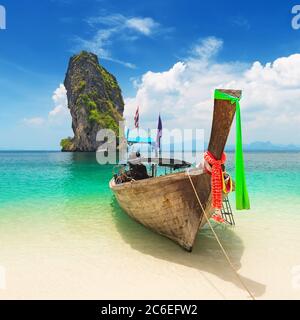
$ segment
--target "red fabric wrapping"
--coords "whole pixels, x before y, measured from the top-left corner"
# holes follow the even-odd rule
[[[225,164],[226,160],[226,155],[224,152],[222,155],[221,160],[216,160],[212,154],[208,151],[204,154],[204,158],[212,167],[211,177],[212,199],[212,206],[216,209],[222,209],[222,201],[223,203],[222,194],[222,165]]]
[[[220,216],[216,214],[215,213],[212,217],[212,220],[213,218],[216,222],[221,223],[225,223],[225,220]]]

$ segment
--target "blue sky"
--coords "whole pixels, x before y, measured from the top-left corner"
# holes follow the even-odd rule
[[[162,117],[170,120],[169,126],[182,126],[182,111],[191,108],[191,118],[203,107],[212,93],[203,81],[207,73],[210,86],[219,84],[213,78],[224,73],[213,70],[225,69],[224,85],[233,85],[232,80],[236,77],[236,85],[245,86],[249,98],[245,108],[245,141],[270,140],[276,143],[297,143],[300,137],[294,132],[299,125],[298,113],[291,114],[293,123],[289,123],[290,107],[297,110],[298,84],[299,76],[294,74],[300,60],[295,54],[300,53],[300,30],[293,30],[291,25],[293,1],[192,1],[166,0],[162,1],[50,0],[39,1],[35,0],[0,0],[0,4],[6,7],[7,29],[0,32],[0,149],[57,149],[61,138],[72,134],[70,120],[66,114],[59,119],[49,120],[49,112],[64,102],[52,100],[54,92],[63,81],[69,58],[73,54],[83,49],[95,51],[99,56],[101,63],[118,78],[128,107],[125,114],[129,116],[137,104],[141,104],[141,119],[144,111],[145,125],[152,125],[150,110],[154,108],[152,104],[162,102],[156,111],[162,113]],[[186,98],[179,87],[189,82],[201,84],[206,91],[199,95],[199,103]],[[265,93],[257,90],[262,87],[259,81],[266,76],[267,105],[257,102],[264,99]],[[272,119],[273,112],[276,117],[274,124],[283,130],[265,130]],[[275,82],[282,74],[290,75],[282,86]],[[153,86],[153,81],[169,81],[169,87]],[[283,96],[289,94],[295,100],[287,100]],[[197,77],[197,67],[202,77],[201,81]],[[206,118],[199,117],[199,127],[202,119],[207,124]],[[175,109],[180,100],[183,107]],[[267,62],[274,63],[268,68]],[[259,65],[254,65],[254,61],[259,61]],[[255,92],[261,96],[255,98]],[[161,97],[158,102],[155,97]],[[277,98],[278,91],[282,92]]]

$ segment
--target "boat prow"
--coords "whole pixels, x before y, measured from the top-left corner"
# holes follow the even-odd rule
[[[188,251],[192,251],[198,231],[201,227],[205,225],[214,212],[211,201],[211,176],[207,173],[199,170],[190,176],[201,203],[206,214],[205,215],[196,197],[190,180],[187,172],[180,172],[167,175],[139,180],[133,180],[129,182],[116,183],[114,177],[110,182],[110,187],[114,193],[120,206],[131,217],[148,228],[174,241]],[[215,159],[220,159],[225,147],[235,113],[235,106],[230,101],[218,100],[215,99],[214,106],[214,114],[210,141],[208,149]],[[219,90],[236,97],[241,97],[241,91],[229,90]]]
[[[188,176],[185,171],[179,173],[120,184],[116,184],[113,178],[110,182],[110,187],[113,191],[121,207],[128,215],[148,228],[174,241],[187,250],[191,251],[195,241],[199,228],[205,224],[197,200],[193,194]],[[191,176],[201,198],[201,202],[204,204],[207,215],[211,216],[213,212],[210,202],[210,175],[201,172],[201,173]]]

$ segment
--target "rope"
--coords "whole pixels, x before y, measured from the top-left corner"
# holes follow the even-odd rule
[[[248,293],[252,299],[252,300],[256,300],[254,296],[243,281],[242,279],[236,270],[221,242],[220,241],[220,240],[213,228],[211,223],[204,209],[197,192],[188,170],[187,169],[187,173],[194,192],[198,202],[203,212],[208,224],[212,231],[229,265],[232,269],[237,278],[241,284]]]

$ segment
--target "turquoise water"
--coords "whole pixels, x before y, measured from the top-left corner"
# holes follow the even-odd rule
[[[52,224],[64,224],[67,218],[68,223],[74,219],[78,225],[88,223],[101,226],[107,230],[113,227],[118,219],[127,219],[115,202],[108,184],[115,166],[102,166],[97,163],[94,154],[90,153],[31,152],[0,152],[0,218],[3,223],[13,226],[16,220],[22,217],[24,221],[36,222],[45,219]],[[247,169],[247,178],[252,210],[235,214],[252,222],[261,223],[277,223],[281,220],[288,222],[292,218],[293,224],[300,224],[300,153],[245,153],[245,165]],[[234,177],[234,154],[228,153],[227,169]],[[128,222],[132,232],[140,232],[140,227],[134,223]],[[234,208],[234,193],[230,197]]]
[[[85,286],[92,298],[106,296],[112,290],[109,297],[120,298],[118,294],[120,285],[125,288],[122,297],[128,297],[127,288],[135,288],[132,297],[147,297],[147,293],[136,280],[139,273],[142,283],[155,284],[151,298],[156,297],[156,282],[165,284],[160,288],[168,298],[178,292],[172,286],[179,281],[187,297],[199,298],[199,290],[212,290],[212,297],[219,297],[211,283],[201,282],[195,291],[194,281],[179,280],[189,276],[194,280],[194,270],[201,272],[195,276],[200,281],[203,272],[219,279],[225,287],[227,282],[233,283],[232,295],[239,286],[234,275],[225,269],[226,263],[209,229],[200,232],[193,254],[189,255],[170,241],[147,230],[126,216],[116,203],[108,186],[115,166],[101,166],[96,162],[95,155],[90,153],[29,152],[0,152],[0,264],[5,266],[11,275],[5,297],[55,297],[58,291],[63,298],[72,296],[79,298],[86,297],[80,286]],[[284,293],[289,298],[299,293],[291,288],[291,269],[300,264],[300,153],[245,153],[245,163],[247,170],[247,179],[252,209],[246,212],[235,212],[237,224],[236,229],[217,228],[218,234],[234,262],[241,272],[252,280],[248,284],[258,296],[280,297]],[[234,154],[228,153],[227,170],[234,175]],[[234,207],[234,193],[230,200]],[[277,284],[277,279],[282,279],[282,283]],[[36,273],[41,274],[36,281]],[[236,297],[243,297],[239,292]],[[24,278],[24,267],[27,271]],[[57,283],[61,284],[57,290]]]
[[[18,205],[25,202],[32,201],[36,202],[43,201],[53,202],[58,201],[65,202],[77,200],[82,200],[86,198],[101,197],[105,199],[109,198],[110,194],[107,184],[111,176],[113,166],[102,166],[98,165],[94,154],[82,153],[75,154],[70,153],[42,152],[28,152],[24,153],[18,152],[2,152],[0,155],[0,173],[1,177],[0,186],[1,191],[0,198],[1,205],[13,204]]]
[[[111,193],[108,186],[114,168],[112,165],[102,166],[97,163],[94,154],[88,153],[33,152],[0,152],[0,208],[8,206],[21,206],[36,203],[63,203],[83,201],[91,201],[100,199],[103,204],[111,202]],[[247,172],[247,181],[250,195],[253,199],[252,203],[255,207],[259,205],[256,201],[268,201],[268,199],[276,200],[278,198],[293,198],[297,202],[300,195],[300,153],[263,153],[245,153],[245,164]],[[234,154],[228,153],[227,170],[234,176]]]
[[[260,152],[258,153],[245,153],[245,164],[247,175],[247,183],[250,194],[253,199],[252,204],[255,207],[263,206],[265,202],[282,200],[287,201],[292,198],[294,203],[299,205],[300,195],[300,153],[286,153],[282,152],[276,153],[268,152],[266,153]],[[234,178],[234,154],[229,154],[228,170]]]
[[[123,214],[116,204],[108,185],[114,169],[113,165],[103,166],[98,164],[93,153],[30,152],[0,152],[0,218],[6,217],[13,225],[14,217],[21,216],[34,216],[35,220],[48,216],[52,223],[61,222],[63,218],[68,217],[80,218],[82,222],[89,217],[97,223],[102,222],[109,229],[114,219],[119,217],[123,218]],[[269,218],[285,218],[293,216],[294,223],[300,223],[300,153],[263,153],[245,153],[245,165],[247,169],[247,179],[251,203],[251,211],[246,212],[246,216],[257,221]],[[234,153],[228,153],[227,170],[234,176]],[[234,193],[230,197],[234,208]],[[243,216],[244,212],[237,214]]]

